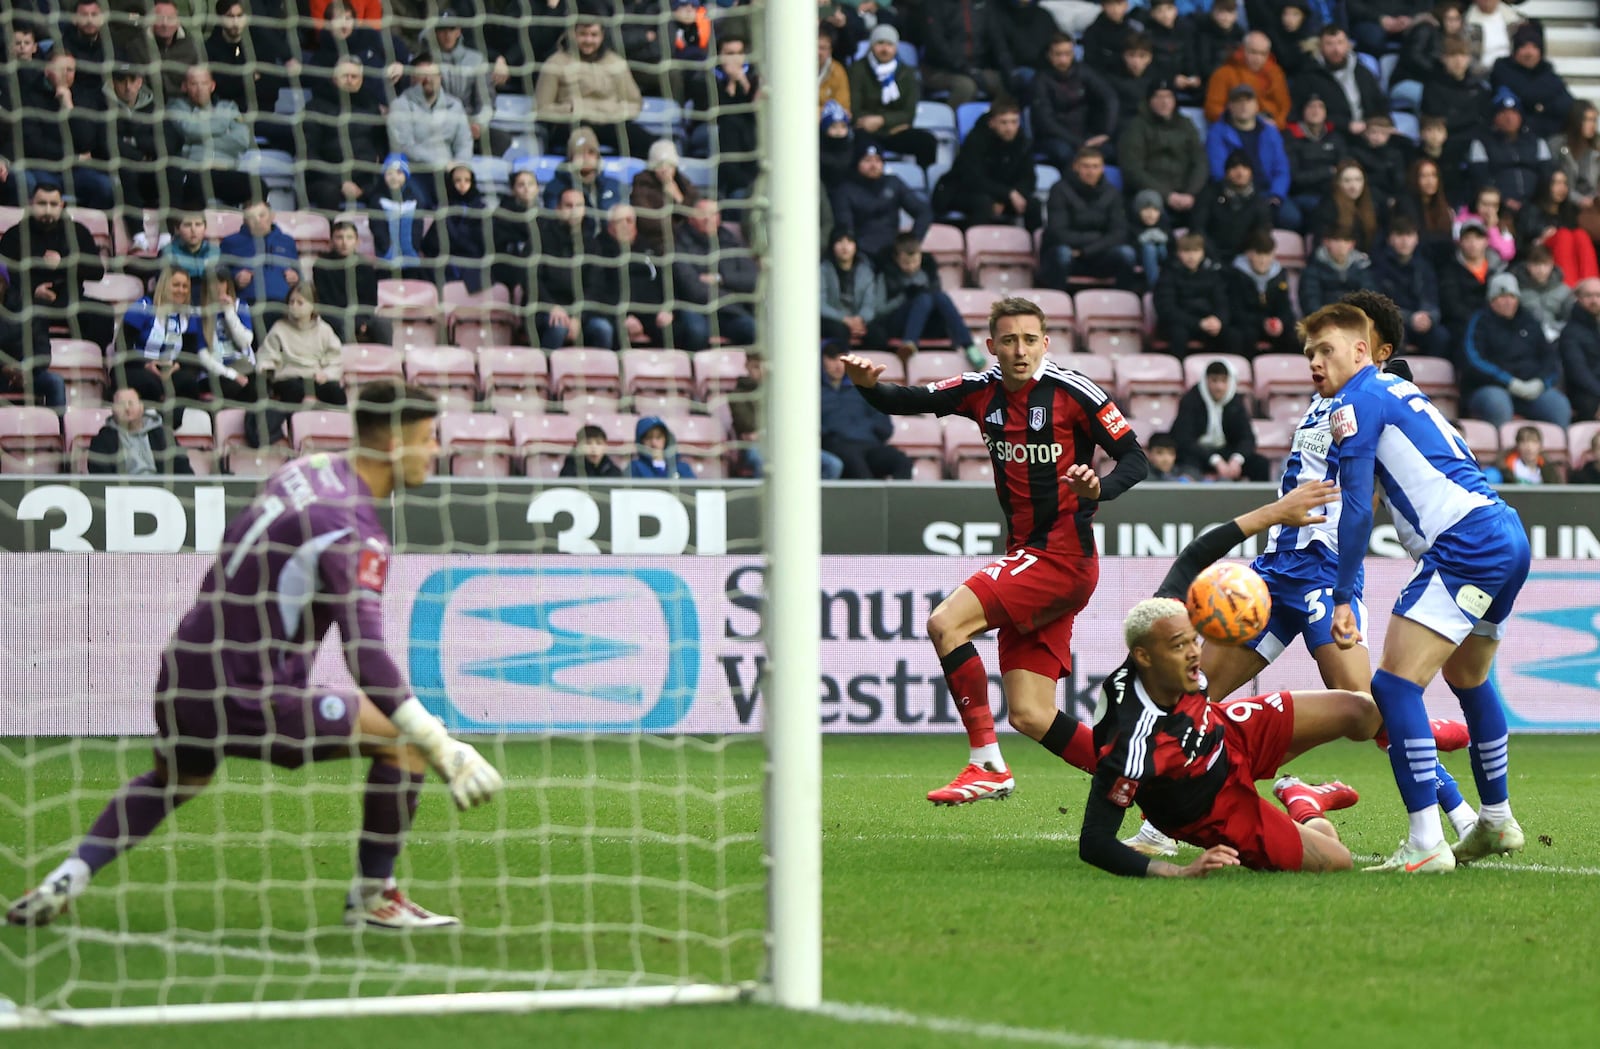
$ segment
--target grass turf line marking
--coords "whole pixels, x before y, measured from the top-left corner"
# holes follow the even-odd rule
[[[985,1040],[998,1040],[1071,1049],[1219,1049],[1189,1044],[1086,1034],[1046,1029],[1020,1027],[953,1017],[925,1016],[882,1006],[824,1001],[813,1013],[845,1023],[895,1026]]]

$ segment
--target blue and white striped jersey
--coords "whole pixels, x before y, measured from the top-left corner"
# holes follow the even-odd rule
[[[1321,480],[1337,479],[1338,448],[1332,440],[1329,422],[1333,400],[1314,395],[1293,439],[1292,451],[1287,459],[1279,493],[1286,494],[1301,485]],[[1336,552],[1338,548],[1338,529],[1341,504],[1336,500],[1321,509],[1328,519],[1324,522],[1299,528],[1275,525],[1270,529],[1262,556],[1286,551],[1304,549],[1315,543],[1325,544],[1328,549]]]

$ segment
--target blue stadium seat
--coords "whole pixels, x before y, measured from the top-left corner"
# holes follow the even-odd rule
[[[715,163],[709,160],[690,157],[682,157],[677,168],[690,182],[699,188],[704,190],[713,188],[715,177]]]
[[[1393,73],[1399,62],[1400,57],[1399,53],[1389,53],[1379,57],[1380,75],[1380,84],[1386,95],[1392,87],[1391,81]]]
[[[498,196],[508,195],[510,188],[511,162],[501,157],[475,155],[471,160],[470,164],[481,191],[487,194]]]
[[[887,162],[885,166],[885,172],[896,176],[910,188],[920,192],[927,192],[928,188],[925,171],[913,161],[896,160]]]
[[[1420,119],[1413,113],[1395,110],[1391,115],[1397,132],[1415,143],[1420,140]]]
[[[646,168],[646,162],[637,158],[627,157],[609,157],[602,160],[602,170],[605,175],[616,179],[625,187],[631,186],[634,178]]]
[[[658,138],[671,138],[675,140],[681,139],[682,108],[673,100],[652,96],[644,96],[641,101],[642,107],[640,113],[634,122],[640,126],[650,131]]]
[[[531,130],[535,122],[534,101],[531,97],[511,94],[498,94],[495,99],[491,128],[511,134],[523,133]]]
[[[898,61],[912,67],[920,66],[920,58],[916,46],[906,41],[901,41],[898,46],[898,52],[897,57]]]
[[[956,112],[957,127],[959,140],[963,141],[974,126],[987,114],[990,103],[986,102],[975,101],[962,104]]]
[[[1197,130],[1203,143],[1210,127],[1205,120],[1204,110],[1199,107],[1181,107],[1179,112],[1193,123]]]
[[[926,130],[933,134],[938,143],[937,161],[947,165],[953,161],[959,138],[955,111],[946,103],[924,100],[918,103],[913,127]]]
[[[274,112],[278,114],[293,115],[302,111],[310,99],[310,89],[301,89],[281,88],[275,103]]]
[[[1358,52],[1357,57],[1360,63],[1368,69],[1374,77],[1381,79],[1383,75],[1379,61],[1376,57],[1366,53]]]
[[[566,157],[558,154],[543,154],[531,158],[535,161],[534,172],[535,178],[541,188],[548,184],[562,165],[566,163]],[[518,160],[529,159],[525,156],[521,157],[508,155],[504,158],[514,165]]]
[[[1104,176],[1107,182],[1120,191],[1123,189],[1123,178],[1119,167],[1111,165],[1106,165],[1104,171]]]
[[[1047,198],[1051,189],[1060,179],[1060,173],[1054,166],[1046,164],[1034,164],[1036,183],[1035,196],[1042,200]]]

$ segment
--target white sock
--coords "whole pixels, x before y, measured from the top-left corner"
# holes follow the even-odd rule
[[[1005,771],[1007,768],[997,741],[983,746],[970,748],[970,762],[981,767],[988,764],[996,771]]]
[[[42,884],[51,884],[65,876],[68,882],[67,895],[71,898],[78,898],[87,888],[91,877],[91,873],[86,863],[75,855],[66,859],[47,875]]]
[[[1409,815],[1410,828],[1409,843],[1415,849],[1430,850],[1443,843],[1444,839],[1441,820],[1436,805]]]
[[[1486,803],[1480,806],[1479,819],[1490,825],[1498,825],[1504,823],[1512,818],[1509,801],[1497,803]]]
[[[1478,818],[1478,814],[1469,803],[1463,801],[1459,806],[1445,813],[1451,822],[1458,839],[1464,836],[1471,828]]]

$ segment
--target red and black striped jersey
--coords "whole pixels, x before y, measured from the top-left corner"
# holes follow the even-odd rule
[[[1091,523],[1098,501],[1080,500],[1061,478],[1067,467],[1075,463],[1090,464],[1097,445],[1117,460],[1138,460],[1102,479],[1102,500],[1114,498],[1146,475],[1145,459],[1134,431],[1110,396],[1086,375],[1046,360],[1027,384],[1015,391],[1005,389],[998,364],[982,372],[968,372],[919,387],[897,387],[885,383],[862,391],[870,403],[891,414],[962,415],[977,422],[992,460],[996,491],[1008,525],[1007,549],[1028,548],[1092,557],[1096,555]]]

